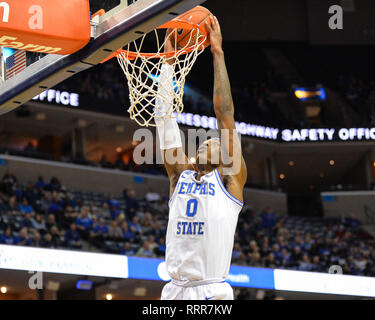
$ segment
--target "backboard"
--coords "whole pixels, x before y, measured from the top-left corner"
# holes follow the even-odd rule
[[[104,14],[91,21],[91,37],[89,43],[77,52],[68,55],[48,54],[38,56],[38,60],[27,66],[24,70],[0,84],[0,115],[8,112],[20,106],[39,94],[65,80],[77,73],[90,68],[98,64],[114,52],[130,42],[149,32],[177,16],[206,1],[204,0],[112,0],[102,1],[90,0],[91,9],[99,9],[102,3],[108,11]]]

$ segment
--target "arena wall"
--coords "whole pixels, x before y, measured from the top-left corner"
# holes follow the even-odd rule
[[[338,192],[326,192],[322,193],[322,200],[324,213],[326,217],[340,217],[341,215],[348,216],[353,215],[366,224],[375,224],[375,191],[344,191]]]

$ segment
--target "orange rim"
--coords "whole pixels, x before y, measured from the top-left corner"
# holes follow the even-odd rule
[[[117,50],[101,62],[101,64],[115,57],[120,56],[124,56],[129,60],[133,60],[140,55],[147,58],[160,58],[165,57],[167,58],[175,56],[176,54],[179,55],[186,54],[192,51],[197,47],[207,47],[207,44],[204,43],[208,40],[208,35],[205,29],[199,25],[191,23],[176,18],[157,28],[158,29],[182,29],[189,30],[198,29],[204,37],[202,41],[200,41],[197,45],[193,45],[176,51],[165,52],[155,53],[144,53],[140,52],[138,53],[133,51],[129,51],[122,49]]]

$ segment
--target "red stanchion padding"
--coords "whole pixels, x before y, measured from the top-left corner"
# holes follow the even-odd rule
[[[54,54],[70,54],[75,52],[84,47],[90,41],[90,13],[89,0],[0,0],[0,46],[17,49]]]

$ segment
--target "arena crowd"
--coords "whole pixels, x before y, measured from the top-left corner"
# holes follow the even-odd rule
[[[123,194],[119,196],[66,189],[58,178],[54,177],[47,181],[42,178],[25,184],[19,183],[17,176],[9,170],[0,181],[0,244],[53,248],[63,248],[75,250],[93,250],[113,253],[146,257],[165,257],[165,236],[168,214],[168,197],[149,189],[144,198],[139,198],[133,189],[124,189]],[[278,215],[271,207],[258,212],[253,210],[250,204],[246,204],[240,214],[234,243],[232,263],[237,265],[321,272],[327,272],[331,265],[341,265],[345,274],[371,276],[375,276],[375,239],[362,229],[360,221],[353,215],[343,216],[339,219],[314,218]]]

